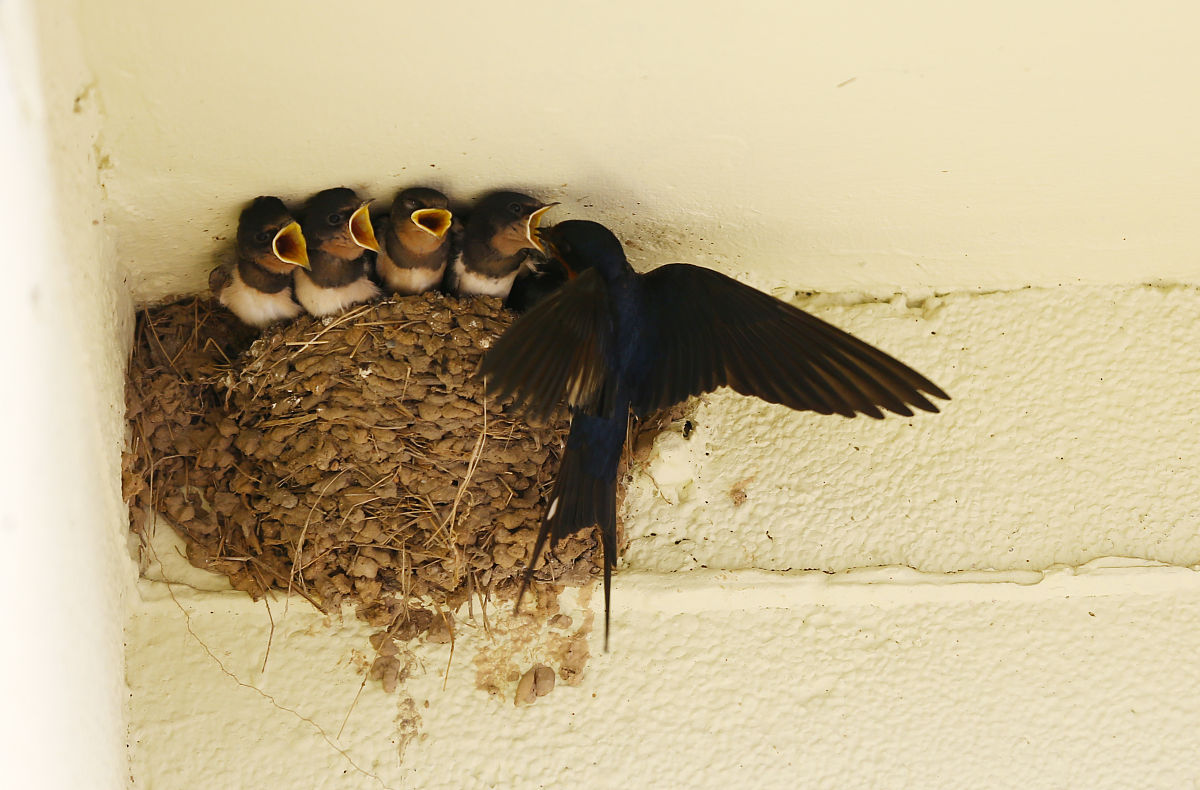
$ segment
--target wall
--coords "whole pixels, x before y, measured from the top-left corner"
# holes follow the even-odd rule
[[[1010,3],[994,9],[942,2],[818,4],[563,3],[345,6],[223,0],[198,7],[127,0],[72,5],[95,84],[83,106],[103,108],[103,146],[94,159],[105,195],[105,219],[137,300],[200,289],[243,201],[262,192],[293,198],[342,182],[384,198],[401,185],[433,182],[465,201],[491,186],[519,186],[565,203],[555,216],[599,217],[620,230],[639,266],[686,258],[733,273],[791,299],[801,289],[832,294],[800,302],[912,363],[956,396],[942,415],[874,422],[803,416],[718,393],[696,403],[690,440],[674,425],[631,478],[626,516],[630,545],[616,583],[613,653],[593,656],[579,687],[561,686],[530,709],[511,705],[517,677],[536,660],[558,665],[566,636],[493,611],[464,625],[454,646],[416,645],[412,680],[393,696],[360,679],[371,652],[357,623],[324,622],[300,606],[267,609],[177,566],[140,580],[127,635],[133,777],[146,786],[400,787],[691,786],[943,787],[979,786],[1174,787],[1196,782],[1197,582],[1200,460],[1194,412],[1200,271],[1194,228],[1200,207],[1197,9],[1186,3]],[[573,629],[586,628],[598,605],[586,590],[568,607]],[[120,349],[103,330],[97,346],[101,362]]]
[[[125,548],[126,516],[120,493],[120,450],[123,439],[123,371],[132,310],[105,227],[96,173],[99,120],[91,78],[81,55],[78,31],[65,2],[0,3],[0,201],[0,236],[3,240],[5,289],[0,289],[7,380],[1,388],[4,439],[0,497],[3,549],[0,553],[0,595],[3,599],[0,735],[0,785],[25,788],[125,787],[129,774],[124,728],[123,635],[126,597],[135,576]]]
[[[629,482],[625,509],[628,545],[614,581],[612,653],[601,653],[599,592],[568,599],[569,630],[513,619],[507,602],[462,618],[455,645],[417,644],[411,653],[411,678],[390,696],[359,674],[373,655],[365,629],[351,619],[327,621],[302,604],[254,603],[237,592],[197,592],[217,585],[170,569],[180,585],[146,581],[129,631],[135,772],[162,781],[173,776],[212,786],[296,786],[374,788],[696,787],[936,788],[1007,787],[1175,788],[1200,780],[1190,755],[1200,748],[1200,631],[1200,452],[1194,405],[1200,379],[1193,352],[1200,340],[1200,291],[1191,287],[1076,287],[948,296],[921,304],[805,302],[817,314],[897,352],[955,395],[942,414],[872,421],[803,415],[719,392],[698,400],[686,440],[680,422],[661,435]],[[537,662],[560,668],[572,632],[590,632],[591,658],[578,688],[562,683],[530,709],[513,707],[517,678]]]
[[[1197,12],[1189,3],[1079,5],[1023,0],[989,9],[932,0],[900,5],[870,0],[849,6],[755,1],[698,8],[695,3],[527,2],[519,7],[474,0],[454,7],[379,2],[348,9],[336,4],[220,1],[188,9],[147,0],[79,4],[90,54],[108,111],[106,184],[113,227],[139,299],[203,288],[218,237],[228,237],[242,202],[264,192],[295,198],[344,182],[386,199],[402,184],[437,183],[462,200],[499,185],[519,185],[567,204],[556,216],[599,216],[646,249],[646,263],[682,258],[815,290],[985,290],[1065,283],[1200,282],[1200,263],[1191,244],[1200,175],[1200,106],[1188,101],[1200,63],[1190,32]]]

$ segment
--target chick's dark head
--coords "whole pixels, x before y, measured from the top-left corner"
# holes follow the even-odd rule
[[[515,192],[503,191],[490,194],[481,200],[473,212],[468,227],[468,234],[477,235],[488,242],[491,247],[503,255],[513,255],[523,249],[539,249],[535,234],[542,216],[557,203],[545,203],[530,196]]]
[[[241,213],[237,233],[237,249],[240,257],[272,272],[286,272],[297,266],[309,268],[306,241],[300,226],[292,217],[285,205],[279,198],[271,196],[260,196],[251,202]]]
[[[415,187],[405,189],[398,193],[392,205],[392,227],[395,232],[414,230],[428,234],[439,240],[443,239],[452,225],[453,215],[449,209],[449,202],[447,197],[439,191],[431,188]]]
[[[324,190],[311,197],[305,206],[303,227],[305,236],[310,246],[341,258],[352,259],[361,255],[363,249],[378,251],[379,247],[369,215],[369,201],[363,201],[351,188],[339,187]]]

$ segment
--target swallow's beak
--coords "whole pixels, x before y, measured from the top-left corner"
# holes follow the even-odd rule
[[[567,274],[569,279],[573,279],[577,276],[575,271],[566,260],[557,247],[554,240],[555,226],[548,227],[536,229],[534,236],[536,237],[538,250],[552,258],[562,265]]]
[[[532,240],[536,249],[540,252],[556,259],[559,258],[553,243],[553,225],[545,228],[537,228],[532,231]]]
[[[280,229],[276,234],[272,242],[272,251],[279,260],[302,268],[307,270],[311,268],[307,254],[306,242],[298,222],[292,221]]]
[[[369,201],[358,208],[351,216],[349,222],[349,229],[354,242],[361,247],[378,252],[380,247],[373,230],[368,210]]]
[[[526,230],[526,236],[530,244],[540,252],[546,252],[539,242],[539,234],[537,233],[542,216],[550,209],[560,204],[554,202],[542,206],[531,213],[527,219]]]
[[[453,215],[449,210],[443,209],[430,208],[415,210],[410,216],[411,221],[419,228],[440,240],[444,238],[452,224]]]

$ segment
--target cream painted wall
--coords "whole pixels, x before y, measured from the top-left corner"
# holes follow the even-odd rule
[[[0,193],[0,236],[3,240],[5,288],[0,290],[6,381],[1,389],[4,438],[0,480],[0,596],[3,600],[0,676],[0,785],[13,788],[118,788],[129,782],[123,709],[125,702],[123,633],[126,597],[136,577],[126,550],[127,519],[120,492],[120,451],[124,434],[123,373],[132,308],[117,269],[115,252],[104,227],[94,148],[99,118],[75,23],[65,2],[0,2]]]
[[[263,192],[295,198],[343,182],[386,199],[401,185],[433,182],[463,200],[500,185],[520,186],[566,203],[556,216],[599,217],[637,241],[643,265],[686,258],[810,290],[985,290],[1065,283],[1200,282],[1194,227],[1200,212],[1200,89],[1199,8],[1192,2],[1107,2],[917,3],[695,2],[461,2],[452,9],[415,3],[215,2],[199,5],[123,0],[78,5],[106,117],[104,182],[122,257],[140,300],[203,287],[218,237],[228,237],[241,202]]]
[[[0,229],[12,228],[15,287],[2,294],[15,363],[33,371],[29,386],[5,388],[4,599],[37,603],[5,610],[4,734],[6,786],[102,787],[123,785],[119,622],[131,569],[119,548],[120,371],[130,327],[115,260],[140,301],[199,288],[243,200],[266,191],[293,197],[343,182],[385,197],[398,186],[429,181],[466,200],[493,186],[519,186],[565,202],[558,216],[598,216],[621,230],[642,265],[686,258],[736,273],[790,298],[796,288],[844,293],[804,304],[919,366],[956,396],[944,415],[878,423],[812,418],[718,394],[698,404],[692,439],[668,432],[629,484],[629,551],[615,585],[614,653],[593,658],[580,688],[562,687],[528,710],[477,688],[490,663],[548,660],[549,647],[495,611],[496,642],[469,620],[452,659],[445,646],[419,645],[417,677],[395,697],[359,681],[370,651],[358,623],[325,623],[298,606],[279,622],[266,672],[260,668],[272,621],[244,596],[143,578],[128,602],[130,780],[147,787],[587,787],[727,787],[750,776],[771,787],[1177,787],[1200,779],[1190,762],[1200,727],[1196,633],[1200,443],[1194,412],[1197,290],[1189,285],[1136,289],[1135,282],[1199,284],[1200,148],[1195,5],[1014,3],[988,10],[971,3],[739,4],[560,3],[342,6],[304,2],[11,1],[0,4],[1,121],[18,142],[3,147]],[[570,610],[579,625],[596,600]]]
[[[850,421],[757,404],[726,390],[700,397],[686,441],[679,426],[660,438],[643,474],[632,482],[625,502],[631,514],[629,563],[666,573],[702,567],[845,570],[885,564],[943,573],[985,569],[1038,571],[1056,564],[1076,566],[1103,556],[1127,556],[1184,566],[1200,565],[1200,366],[1193,361],[1200,344],[1200,294],[1195,287],[1073,287],[948,296],[915,302],[836,305],[830,296],[806,300],[810,311],[894,353],[937,381],[954,398],[938,416]]]
[[[808,300],[808,308],[913,362],[956,396],[942,414],[874,421],[799,414],[720,392],[699,400],[688,440],[677,425],[661,435],[629,480],[624,515],[629,545],[614,579],[612,653],[601,653],[599,590],[584,604],[566,596],[575,628],[592,612],[591,659],[580,687],[560,686],[530,709],[512,707],[517,675],[538,661],[557,666],[554,628],[532,627],[500,603],[484,619],[461,610],[457,645],[415,644],[413,678],[390,696],[357,673],[372,656],[365,629],[349,615],[328,622],[300,602],[262,604],[228,592],[172,567],[143,581],[129,633],[134,774],[170,786],[369,788],[729,788],[1010,788],[1169,789],[1200,783],[1200,770],[1189,757],[1200,747],[1200,424],[1195,417],[1200,288],[1075,287],[947,296],[921,305]],[[178,555],[165,543],[156,553],[169,561]]]
[[[413,675],[398,696],[361,683],[353,667],[370,654],[365,629],[352,620],[328,623],[309,610],[293,608],[283,623],[277,606],[274,635],[265,608],[237,594],[199,595],[179,585],[172,601],[161,584],[142,583],[144,602],[132,619],[129,637],[143,647],[131,657],[134,773],[149,787],[310,788],[317,790],[530,790],[570,786],[590,790],[725,790],[732,787],[891,790],[1033,789],[1172,790],[1196,786],[1200,672],[1200,574],[1180,569],[1091,567],[1058,570],[1028,587],[1005,583],[1006,575],[984,574],[960,582],[898,574],[899,582],[798,573],[621,574],[617,593],[627,608],[614,635],[614,653],[594,656],[582,687],[559,686],[531,707],[514,707],[509,683],[503,700],[473,688],[475,674],[510,649],[523,670],[552,651],[502,634],[490,641],[480,627],[463,629],[452,658],[447,645],[418,645]],[[201,646],[201,640],[221,656],[226,676]],[[268,670],[260,671],[269,639]]]

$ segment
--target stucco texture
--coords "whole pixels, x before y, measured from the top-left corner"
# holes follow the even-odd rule
[[[624,559],[614,587],[613,652],[601,654],[594,590],[564,602],[593,653],[579,686],[560,686],[528,709],[511,704],[519,674],[539,660],[555,665],[567,634],[540,630],[500,608],[463,614],[454,646],[416,645],[412,677],[390,696],[359,674],[373,654],[356,620],[326,622],[297,601],[263,606],[180,567],[139,581],[126,636],[132,783],[140,787],[488,788],[591,787],[1177,787],[1196,783],[1200,512],[1200,434],[1192,407],[1200,390],[1200,260],[1195,229],[1200,206],[1198,7],[1188,2],[1077,4],[814,3],[466,2],[447,8],[407,3],[346,4],[62,0],[46,7],[43,48],[79,46],[60,64],[73,119],[90,124],[63,158],[76,199],[67,222],[79,235],[71,268],[86,375],[51,380],[73,396],[67,459],[93,459],[74,508],[112,515],[125,286],[139,303],[202,289],[246,200],[263,193],[296,200],[341,183],[385,201],[400,187],[428,183],[467,203],[486,190],[511,186],[563,203],[549,219],[596,218],[615,228],[639,269],[683,259],[718,269],[800,304],[912,364],[954,395],[941,414],[873,421],[799,415],[720,391],[701,399],[660,437],[627,482]],[[94,542],[61,539],[70,570],[91,559]],[[103,552],[95,567],[110,583],[128,568]],[[64,102],[55,128],[71,130]]]
[[[1200,609],[1195,512],[1199,430],[1188,417],[1200,374],[1191,363],[1200,293],[1190,287],[1123,289],[1064,288],[929,299],[918,307],[831,297],[806,302],[812,311],[882,345],[927,372],[955,396],[942,414],[876,421],[804,415],[721,392],[699,401],[687,440],[678,423],[659,436],[645,463],[631,473],[624,515],[631,546],[615,579],[612,653],[600,652],[598,595],[584,591],[593,622],[590,660],[580,687],[562,685],[529,709],[512,706],[518,675],[539,661],[556,667],[553,629],[530,629],[503,607],[465,618],[452,656],[445,645],[417,646],[412,677],[389,697],[355,671],[373,653],[353,620],[332,627],[295,602],[284,619],[274,602],[275,637],[265,610],[236,593],[194,594],[191,587],[142,581],[143,604],[130,630],[133,752],[136,775],[163,783],[241,786],[537,788],[567,783],[583,787],[789,787],[1173,787],[1197,775],[1184,756],[1200,746],[1195,621]],[[584,616],[569,594],[567,610],[578,628]],[[313,727],[275,702],[317,722],[337,748]],[[222,672],[199,639],[239,678]],[[272,648],[266,675],[259,673],[268,641]]]
[[[822,574],[626,574],[617,585],[625,609],[616,621],[613,653],[594,657],[582,687],[559,686],[528,709],[500,699],[474,688],[480,650],[507,646],[503,635],[490,640],[479,627],[461,629],[452,660],[447,645],[417,648],[413,674],[397,697],[361,683],[352,668],[370,654],[364,631],[352,620],[331,624],[299,607],[282,617],[276,604],[274,637],[265,609],[234,593],[202,596],[177,586],[174,601],[156,584],[130,624],[130,638],[140,645],[131,668],[133,759],[138,781],[152,787],[471,788],[722,788],[735,787],[893,788],[1180,787],[1196,780],[1197,727],[1200,578],[1192,571],[1134,567],[1055,573],[1033,586],[979,580],[950,586],[909,578],[898,584],[836,582]],[[535,647],[514,651],[521,671],[547,656]],[[224,674],[199,640],[238,678]],[[269,643],[268,670],[259,672]]]
[[[901,564],[927,571],[950,572],[967,569],[1041,569],[1056,563],[1077,565],[1099,556],[1119,555],[1186,565],[1200,563],[1200,430],[1195,414],[1200,368],[1191,360],[1200,343],[1200,292],[1190,286],[1128,289],[1063,288],[932,298],[909,307],[902,298],[891,303],[820,308],[823,299],[810,300],[813,312],[891,351],[939,383],[953,398],[936,417],[843,420],[757,404],[726,390],[700,399],[687,440],[679,423],[659,440],[644,476],[634,479],[627,500],[631,563],[665,572],[697,567],[843,570],[863,566]]]

